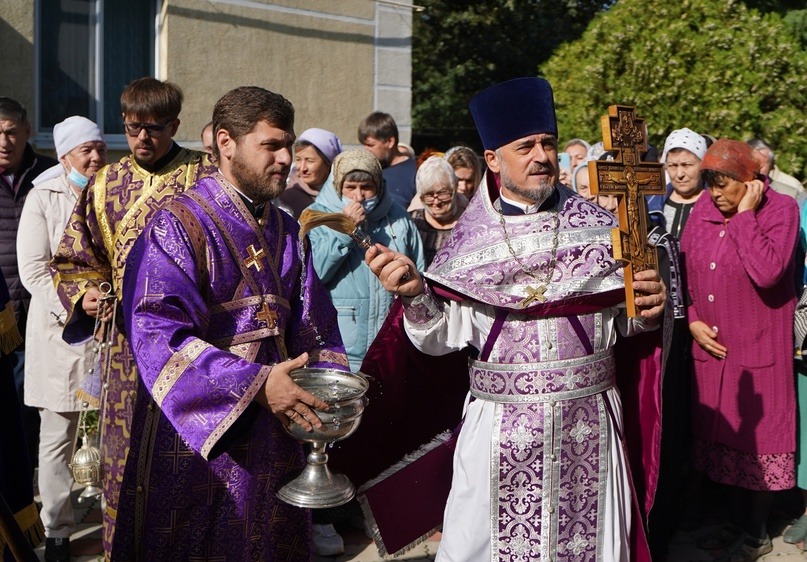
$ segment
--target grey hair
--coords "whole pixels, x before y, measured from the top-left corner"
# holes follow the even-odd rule
[[[440,184],[447,183],[451,185],[453,190],[457,189],[458,180],[451,165],[443,157],[437,156],[431,156],[423,162],[417,170],[416,179],[417,195],[423,195],[427,189],[431,188],[435,185]]]
[[[564,151],[570,147],[578,145],[584,147],[587,153],[590,150],[591,146],[589,142],[579,138],[575,138],[570,140],[566,143],[564,147]]]
[[[17,101],[8,97],[0,97],[0,118],[16,121],[21,124],[25,124],[27,121],[27,110]]]
[[[577,179],[576,179],[579,172],[583,169],[588,167],[588,162],[593,160],[591,159],[586,159],[574,168],[571,177],[572,177],[571,186],[574,191],[578,193]]]
[[[768,143],[761,139],[756,138],[746,142],[752,149],[757,150],[761,152],[767,152],[769,155],[769,161],[771,166],[773,166],[775,159],[775,153],[771,146]]]

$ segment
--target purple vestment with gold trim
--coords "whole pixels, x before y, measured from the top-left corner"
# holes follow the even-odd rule
[[[281,479],[304,466],[303,446],[288,435],[276,417],[253,401],[275,363],[308,351],[310,366],[346,369],[347,361],[338,331],[336,313],[299,242],[297,222],[269,204],[258,221],[252,217],[237,194],[221,175],[205,178],[157,214],[131,252],[124,284],[123,307],[129,339],[140,371],[139,397],[133,419],[132,444],[125,472],[112,557],[116,560],[267,560],[310,560],[310,512],[279,502],[274,492]]]
[[[87,289],[109,281],[117,300],[122,297],[122,283],[128,254],[139,235],[157,211],[200,178],[215,171],[206,154],[182,148],[161,169],[151,172],[145,169],[130,155],[101,169],[82,193],[65,230],[59,247],[50,264],[56,287],[68,316],[62,338],[72,344],[87,341],[93,336],[94,320],[83,311],[82,300]],[[103,485],[105,504],[103,528],[103,543],[108,554],[115,532],[120,485],[129,449],[131,419],[136,399],[137,373],[129,342],[118,329],[111,347],[102,351],[99,363],[107,366],[103,375],[107,384],[104,403],[98,404],[101,394],[101,377],[87,377],[78,393],[80,398],[100,408],[101,451],[103,462]]]

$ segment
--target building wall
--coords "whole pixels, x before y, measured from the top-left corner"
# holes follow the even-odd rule
[[[185,97],[180,128],[176,137],[185,146],[199,146],[200,130],[211,117],[215,101],[231,88],[242,85],[257,85],[282,94],[292,102],[297,110],[296,127],[297,134],[310,127],[321,127],[335,132],[346,145],[357,145],[357,125],[363,117],[375,110],[391,113],[398,123],[403,143],[409,141],[411,130],[411,45],[412,16],[410,7],[364,0],[206,0],[163,0],[156,22],[157,52],[155,59],[155,76],[173,81],[182,87]],[[34,13],[32,0],[0,0],[0,47],[3,52],[22,53],[0,76],[0,94],[16,97],[34,112]],[[48,135],[42,135],[40,144],[47,147]]]
[[[34,78],[33,74],[34,62],[34,27],[33,6],[31,0],[0,0],[0,53],[4,53],[3,69],[0,73],[0,95],[10,97],[22,103],[28,110],[30,115],[34,105]]]

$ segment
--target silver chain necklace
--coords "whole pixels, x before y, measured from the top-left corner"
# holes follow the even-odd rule
[[[534,268],[527,265],[517,256],[513,248],[506,228],[504,214],[500,213],[499,221],[504,235],[504,240],[510,254],[518,265],[521,271],[533,279],[538,283],[538,287],[528,286],[524,291],[528,294],[523,300],[519,302],[519,306],[524,308],[530,305],[533,301],[544,302],[546,301],[545,293],[548,285],[551,281],[555,269],[558,244],[560,220],[557,213],[553,214],[554,223],[553,232],[554,232],[550,258],[548,262],[544,264],[544,269],[543,276],[539,276],[538,271]]]

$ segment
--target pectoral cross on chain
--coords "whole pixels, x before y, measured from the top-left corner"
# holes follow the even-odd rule
[[[266,255],[263,249],[256,249],[254,245],[250,245],[247,249],[249,256],[244,262],[245,267],[254,267],[257,273],[263,270],[263,266],[259,261],[266,256]]]
[[[277,328],[277,313],[272,310],[268,307],[267,303],[264,302],[260,311],[256,315],[256,319],[262,322],[266,322],[267,328],[272,329]]]
[[[546,301],[544,294],[547,290],[547,287],[544,285],[540,285],[537,289],[530,286],[526,287],[525,291],[527,295],[523,300],[518,303],[521,308],[526,308],[535,301],[542,303]]]
[[[633,317],[637,316],[632,285],[635,272],[650,269],[657,269],[658,259],[655,247],[647,243],[647,216],[645,195],[662,195],[666,193],[662,164],[641,161],[641,155],[648,151],[647,127],[643,119],[637,118],[633,107],[615,105],[609,107],[608,115],[600,117],[605,151],[616,151],[615,161],[591,161],[588,165],[591,194],[616,195],[619,200],[618,215],[620,227],[612,229],[614,260],[626,263],[624,278],[628,316]]]

